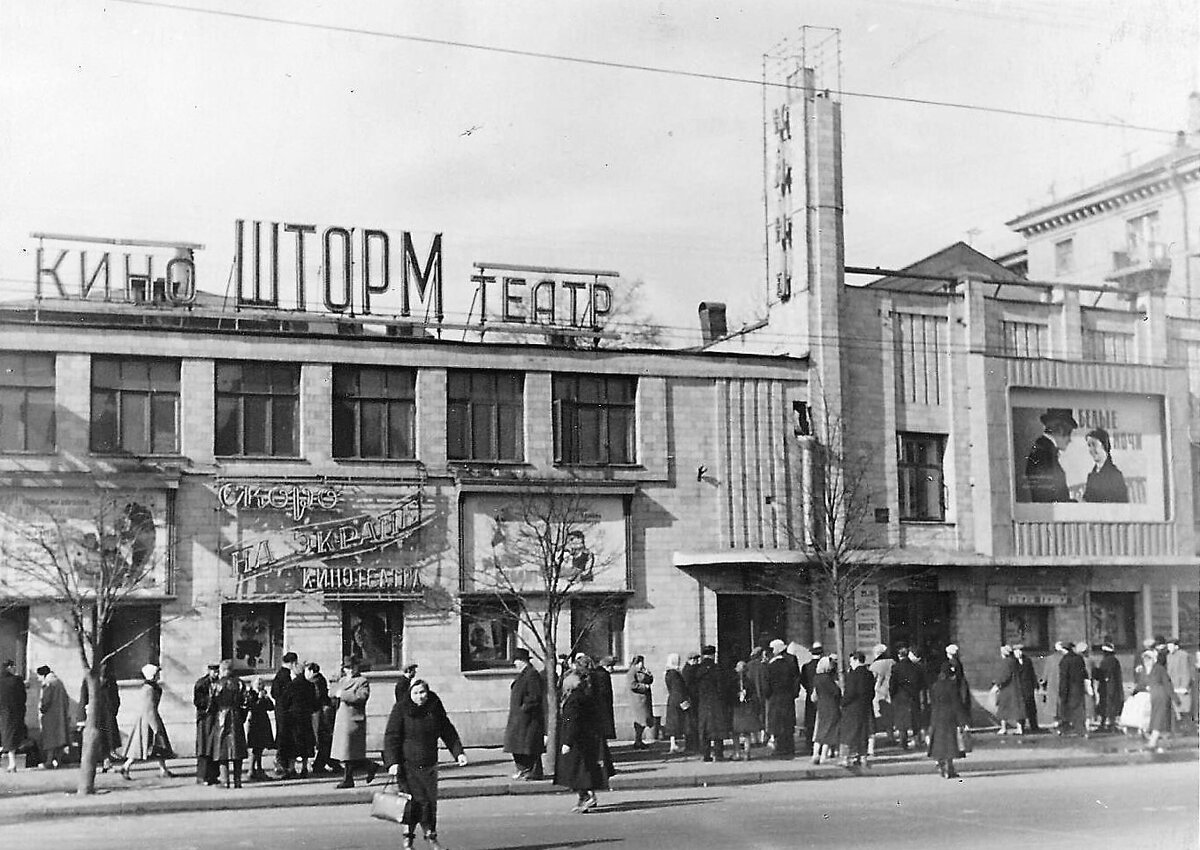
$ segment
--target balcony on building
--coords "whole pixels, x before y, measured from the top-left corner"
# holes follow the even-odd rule
[[[1106,280],[1119,284],[1124,289],[1139,291],[1162,289],[1166,287],[1171,271],[1171,260],[1166,243],[1151,242],[1113,252],[1112,271],[1106,276]]]

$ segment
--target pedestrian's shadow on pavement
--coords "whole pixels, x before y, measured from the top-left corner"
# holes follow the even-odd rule
[[[660,808],[686,806],[719,802],[724,798],[712,797],[702,798],[681,798],[658,801],[631,801],[601,805],[594,809],[593,813],[620,813],[643,810],[651,810]]]

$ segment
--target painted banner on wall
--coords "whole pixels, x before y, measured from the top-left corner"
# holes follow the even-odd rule
[[[545,560],[538,537],[563,537],[563,543],[550,549],[564,552],[558,572],[558,589],[573,591],[618,591],[626,589],[626,516],[623,496],[549,496],[516,493],[468,495],[462,502],[462,561],[465,591],[496,591],[537,592],[545,590],[544,567]],[[578,511],[571,510],[568,501],[573,499]],[[567,512],[571,514],[570,521],[561,521]],[[559,521],[545,520],[558,515]]]
[[[1161,521],[1167,517],[1166,454],[1162,397],[1156,396],[1087,392],[1014,389],[1010,394],[1014,468],[1014,518],[1018,521]]]
[[[124,562],[133,574],[144,574],[130,596],[169,594],[170,561],[168,547],[167,490],[120,491],[104,489],[12,488],[0,497],[0,594],[19,597],[55,595],[56,579],[50,578],[59,564],[72,572],[82,589],[97,580],[104,556],[110,564]]]

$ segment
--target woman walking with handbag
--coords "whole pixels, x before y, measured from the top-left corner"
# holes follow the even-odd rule
[[[158,761],[161,777],[173,777],[166,765],[166,759],[175,756],[158,708],[162,693],[162,686],[159,680],[160,668],[154,664],[147,664],[140,670],[144,681],[141,690],[142,703],[135,726],[130,735],[125,753],[126,761],[119,771],[126,780],[131,780],[130,769],[134,761],[153,759]]]
[[[438,739],[442,740],[460,766],[466,766],[467,760],[460,739],[439,698],[432,693],[426,680],[418,679],[410,684],[408,701],[394,704],[384,734],[384,760],[401,790],[411,795],[404,808],[402,819],[404,850],[412,850],[416,824],[421,825],[431,850],[444,850],[437,838]]]

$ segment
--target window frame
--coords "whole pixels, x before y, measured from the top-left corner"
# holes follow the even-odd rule
[[[512,667],[514,659],[513,653],[518,644],[517,637],[520,621],[516,614],[505,608],[504,604],[493,600],[462,600],[460,619],[460,654],[462,671],[469,672],[508,669]],[[496,638],[500,637],[504,650],[492,658],[472,657],[470,640],[476,627],[481,627],[486,623],[500,623],[499,633],[494,627],[489,627],[490,634],[491,648],[495,649],[498,645]]]
[[[331,396],[331,419],[332,423],[331,454],[337,460],[412,460],[416,458],[416,391],[417,371],[411,368],[388,366],[367,366],[356,364],[334,364],[333,369]],[[383,423],[381,428],[382,454],[366,453],[363,448],[363,405],[383,405]],[[362,391],[363,374],[379,374],[383,388],[382,394]],[[407,427],[403,421],[399,423],[404,432],[400,446],[393,451],[393,416],[407,417]],[[339,434],[350,434],[354,448],[344,453],[339,445]],[[351,421],[344,423],[340,421],[342,404],[349,404]],[[353,382],[354,392],[344,395],[339,389],[348,381]],[[390,394],[394,387],[397,394]]]
[[[624,597],[598,597],[580,594],[571,598],[569,611],[572,653],[584,652],[595,659],[611,655],[619,665],[626,663],[626,634],[627,602]],[[586,642],[586,636],[602,624],[605,652],[599,652],[590,644]],[[580,622],[583,616],[589,617],[589,623]]]
[[[1048,337],[1048,326],[1040,322],[1030,322],[1018,320],[1002,320],[1001,327],[1003,338],[1002,351],[1005,356],[1038,359],[1048,356],[1049,352]]]
[[[234,672],[240,675],[272,674],[281,666],[284,643],[284,631],[286,612],[285,603],[261,602],[226,602],[221,605],[220,611],[221,649],[222,657],[234,661]],[[267,634],[263,644],[266,652],[261,656],[264,662],[254,667],[240,660],[247,654],[238,652],[236,644],[240,642],[233,633],[235,617],[243,621],[256,616],[267,619]]]
[[[1049,606],[1000,606],[1000,614],[999,635],[1001,644],[1021,643],[1026,651],[1033,652],[1046,652],[1051,649],[1052,641],[1050,636],[1054,627],[1054,609]],[[1037,620],[1036,627],[1041,630],[1041,642],[1037,644],[1024,640],[1014,640],[1007,627],[1010,616],[1009,612],[1030,612]]]
[[[115,609],[105,631],[104,641],[100,650],[102,655],[113,653],[109,666],[114,679],[127,681],[141,678],[141,669],[146,663],[161,664],[162,603],[142,601],[125,603]],[[148,628],[140,628],[141,634],[126,646],[119,648],[129,640],[128,634],[140,626],[134,611],[147,612],[154,620]],[[145,658],[130,657],[142,648],[142,640],[148,641],[149,651]],[[119,632],[117,627],[129,630]]]
[[[524,432],[525,414],[524,394],[526,373],[498,370],[451,369],[447,373],[446,401],[447,405],[447,457],[450,462],[467,463],[476,462],[521,463],[526,461]],[[506,457],[503,437],[506,416],[514,419],[512,453]],[[483,451],[477,444],[477,433],[484,428],[485,422],[489,446]],[[465,394],[457,395],[456,384],[464,379],[468,383]],[[514,394],[506,395],[504,391],[509,384],[520,386]]]
[[[637,411],[638,377],[625,375],[591,375],[575,373],[557,373],[552,376],[554,451],[554,465],[596,467],[638,465],[637,426]],[[590,427],[595,427],[595,438],[585,448],[582,431]],[[624,451],[614,460],[613,447],[624,444]],[[614,423],[614,417],[624,418],[624,423]],[[614,400],[613,388],[621,388]],[[584,453],[584,448],[593,450],[588,457]],[[618,442],[613,439],[614,431],[618,433]]]
[[[57,363],[55,353],[12,351],[0,353],[0,429],[7,430],[3,423],[4,411],[9,408],[4,403],[5,396],[15,399],[17,429],[7,433],[21,433],[21,447],[7,448],[0,441],[0,454],[11,455],[21,454],[44,455],[57,453],[56,427],[57,423],[56,396]],[[30,426],[29,412],[34,395],[39,405],[47,407],[49,412],[48,420],[44,425]],[[29,362],[39,360],[44,367],[48,363],[48,369],[30,369]],[[11,370],[4,366],[11,359],[17,365]],[[36,377],[48,371],[48,375],[39,382]],[[45,439],[33,446],[31,439]]]
[[[1084,327],[1081,332],[1082,359],[1090,362],[1128,364],[1134,362],[1134,353],[1136,349],[1136,334],[1131,332]]]
[[[219,360],[214,363],[214,455],[219,458],[280,458],[297,459],[301,457],[300,403],[302,374],[300,365],[271,361]],[[264,452],[246,452],[246,402],[249,398],[265,403],[264,432],[261,436],[267,447]],[[277,438],[275,432],[276,399],[291,400],[291,452],[286,453],[276,450]],[[235,401],[237,444],[235,451],[226,451],[227,446],[222,445],[221,411],[222,401]],[[257,367],[266,373],[269,386],[266,391],[248,390],[241,386],[247,368]],[[288,392],[276,392],[273,383],[277,371],[292,370],[293,390]],[[238,368],[237,390],[222,390],[222,369]]]
[[[362,672],[379,671],[394,671],[402,669],[404,660],[403,656],[404,640],[404,603],[397,601],[348,601],[341,603],[341,628],[342,654],[344,658],[355,656],[359,658]],[[361,615],[362,611],[382,615],[384,619],[384,631],[389,641],[387,662],[383,664],[376,663],[355,651],[351,625],[351,619],[357,613]]]
[[[1054,256],[1055,277],[1063,277],[1074,273],[1074,237],[1070,237],[1056,241],[1053,246]]]
[[[1139,648],[1137,625],[1138,601],[1139,594],[1135,591],[1088,591],[1089,631],[1093,648],[1098,650],[1106,636],[1113,637],[1115,650],[1120,652],[1133,651]],[[1115,616],[1123,620],[1124,640],[1120,639],[1119,633],[1115,636],[1111,627],[1105,627],[1096,620],[1096,611],[1104,606],[1104,602],[1117,603],[1112,610]]]
[[[91,360],[90,395],[89,451],[96,455],[172,456],[179,456],[181,449],[181,361],[177,358],[93,356]],[[114,420],[111,445],[105,446],[99,439],[98,399],[111,395]],[[130,446],[126,432],[127,402],[136,403],[141,408],[140,419],[145,451],[139,450],[140,446]],[[169,447],[156,446],[158,416],[155,403],[160,401],[169,401],[171,405],[170,420],[171,443]],[[110,364],[116,369],[117,376],[112,385],[97,386],[98,368]],[[169,379],[161,390],[155,387],[155,366],[163,366],[174,370],[173,388]],[[146,367],[145,387],[136,386],[124,374],[125,367]]]
[[[897,517],[903,523],[946,523],[948,514],[947,507],[949,501],[945,473],[945,453],[949,435],[902,431],[897,433]],[[927,474],[928,470],[936,470],[938,481],[937,485],[939,510],[937,515],[922,515],[914,509],[916,505],[928,506],[929,500],[926,488],[930,486]],[[933,463],[907,460],[905,450],[908,445],[925,446],[929,444],[936,446],[937,462]]]

